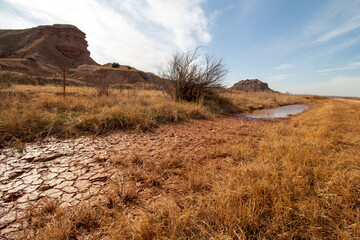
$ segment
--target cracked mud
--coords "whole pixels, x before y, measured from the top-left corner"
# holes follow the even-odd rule
[[[0,149],[0,238],[11,239],[16,238],[21,230],[26,228],[26,211],[31,205],[35,205],[40,199],[58,199],[61,206],[66,207],[78,206],[81,202],[86,201],[94,202],[100,198],[106,190],[106,185],[117,177],[118,172],[109,161],[112,157],[126,159],[128,155],[138,154],[146,156],[152,161],[157,161],[173,151],[190,159],[196,159],[200,161],[205,155],[212,154],[208,146],[216,139],[224,140],[239,134],[246,136],[251,135],[254,127],[246,121],[240,121],[234,118],[222,118],[215,121],[202,120],[180,124],[160,127],[153,132],[143,133],[134,132],[130,133],[118,132],[103,137],[93,138],[82,137],[77,139],[63,140],[49,139],[39,143],[29,143],[20,151],[12,148]],[[156,200],[159,196],[153,196],[144,202]],[[136,209],[130,214],[137,215]]]
[[[11,237],[11,233],[15,233],[21,228],[23,220],[26,215],[26,209],[32,204],[43,198],[58,199],[62,206],[76,206],[83,200],[91,199],[96,197],[109,178],[113,175],[113,171],[107,168],[105,163],[99,159],[104,160],[108,158],[105,142],[101,142],[87,138],[81,138],[74,140],[66,140],[62,141],[50,140],[46,142],[29,144],[21,151],[9,148],[3,149],[0,153],[0,221],[0,237]]]

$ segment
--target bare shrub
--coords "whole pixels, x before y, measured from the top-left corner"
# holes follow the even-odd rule
[[[114,83],[114,79],[113,72],[107,72],[106,76],[102,78],[99,77],[94,80],[94,86],[99,97],[100,96],[109,96],[109,91],[112,86]]]
[[[201,63],[201,56],[198,52],[199,47],[194,51],[189,51],[185,53],[175,53],[168,63],[168,68],[160,73],[161,77],[166,80],[167,80],[163,90],[168,93],[177,101],[182,100],[198,102],[206,98],[210,99],[216,97],[217,95],[215,90],[221,88],[221,84],[227,72],[223,63],[222,59],[217,59],[211,55],[205,54],[204,59],[204,64]]]
[[[95,82],[95,88],[98,95],[101,96],[106,95],[104,96],[109,96],[109,90],[111,85],[110,82],[105,79],[102,80],[98,79]]]

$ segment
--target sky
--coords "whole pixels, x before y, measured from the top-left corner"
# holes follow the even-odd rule
[[[189,51],[201,46],[208,52],[218,58],[222,58],[228,71],[224,84],[227,88],[240,80],[256,78],[268,83],[271,88],[278,91],[300,94],[310,94],[334,96],[351,96],[360,97],[360,0],[292,0],[121,0],[0,0],[0,29],[19,29],[35,27],[39,25],[64,24],[72,24],[85,32],[92,58],[99,63],[118,62],[124,65],[130,65],[138,69],[155,73],[164,68],[173,53]]]

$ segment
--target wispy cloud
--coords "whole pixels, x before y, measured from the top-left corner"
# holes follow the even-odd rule
[[[328,48],[327,49],[327,53],[331,54],[335,53],[339,51],[341,51],[354,45],[360,43],[360,36],[355,36],[357,37],[352,37],[348,39],[345,39],[339,43],[337,43],[332,46]]]
[[[294,66],[291,64],[281,64],[281,65],[275,68],[275,69],[282,70],[291,68]]]
[[[284,79],[289,75],[283,74],[279,75],[276,75],[265,78],[269,81],[274,82],[279,81]]]
[[[358,28],[360,28],[360,15],[359,15],[352,17],[350,20],[332,30],[327,32],[320,37],[314,42],[325,42],[332,39],[336,37],[347,33]]]
[[[316,72],[321,73],[331,72],[335,71],[350,70],[355,69],[359,69],[360,67],[360,62],[353,62],[355,63],[351,63],[344,67],[336,68],[324,69],[316,71]]]
[[[309,33],[314,37],[313,42],[318,43],[324,43],[337,38],[354,31],[360,27],[360,14],[359,10],[360,6],[360,1],[356,0],[347,0],[345,4],[344,1],[338,0],[331,0],[333,1],[328,1],[324,4],[322,10],[318,11],[316,17],[309,22],[307,29],[307,33]]]
[[[202,8],[203,0],[185,0],[177,1],[155,0],[141,0],[137,1],[127,0],[110,0],[106,1],[92,0],[54,0],[50,1],[42,0],[23,1],[19,0],[4,0],[14,9],[0,19],[0,27],[5,28],[23,28],[31,26],[61,23],[75,25],[87,34],[87,38],[91,55],[97,62],[102,63],[117,61],[122,64],[128,64],[147,71],[156,71],[171,53],[177,50],[190,49],[210,42],[212,37],[208,29],[209,21]]]

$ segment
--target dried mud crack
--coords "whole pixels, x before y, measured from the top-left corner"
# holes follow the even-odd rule
[[[62,207],[77,207],[81,202],[88,201],[92,202],[101,201],[105,191],[109,191],[108,185],[115,181],[119,181],[119,169],[114,168],[114,163],[109,159],[128,159],[128,156],[146,155],[150,161],[154,162],[167,156],[173,152],[190,160],[194,159],[201,164],[220,164],[216,159],[225,157],[211,150],[211,142],[224,142],[236,134],[238,138],[245,137],[253,137],[255,142],[259,137],[259,130],[265,121],[250,121],[228,117],[216,119],[215,121],[199,120],[182,124],[164,126],[151,133],[127,133],[121,132],[95,139],[84,137],[73,140],[63,140],[49,139],[41,143],[31,143],[26,145],[22,151],[11,148],[0,150],[0,188],[1,192],[0,207],[0,237],[7,239],[17,238],[22,231],[27,228],[26,212],[29,207],[45,199],[57,199]],[[142,209],[169,193],[171,189],[176,189],[177,179],[166,179],[161,182],[157,178],[142,184],[147,187],[138,188],[136,198],[124,199],[124,201],[136,201],[138,207],[125,203],[129,218],[141,215]],[[140,160],[132,159],[132,164],[139,165],[143,164]],[[207,160],[206,156],[212,156],[213,162]],[[159,185],[168,185],[160,190]]]

